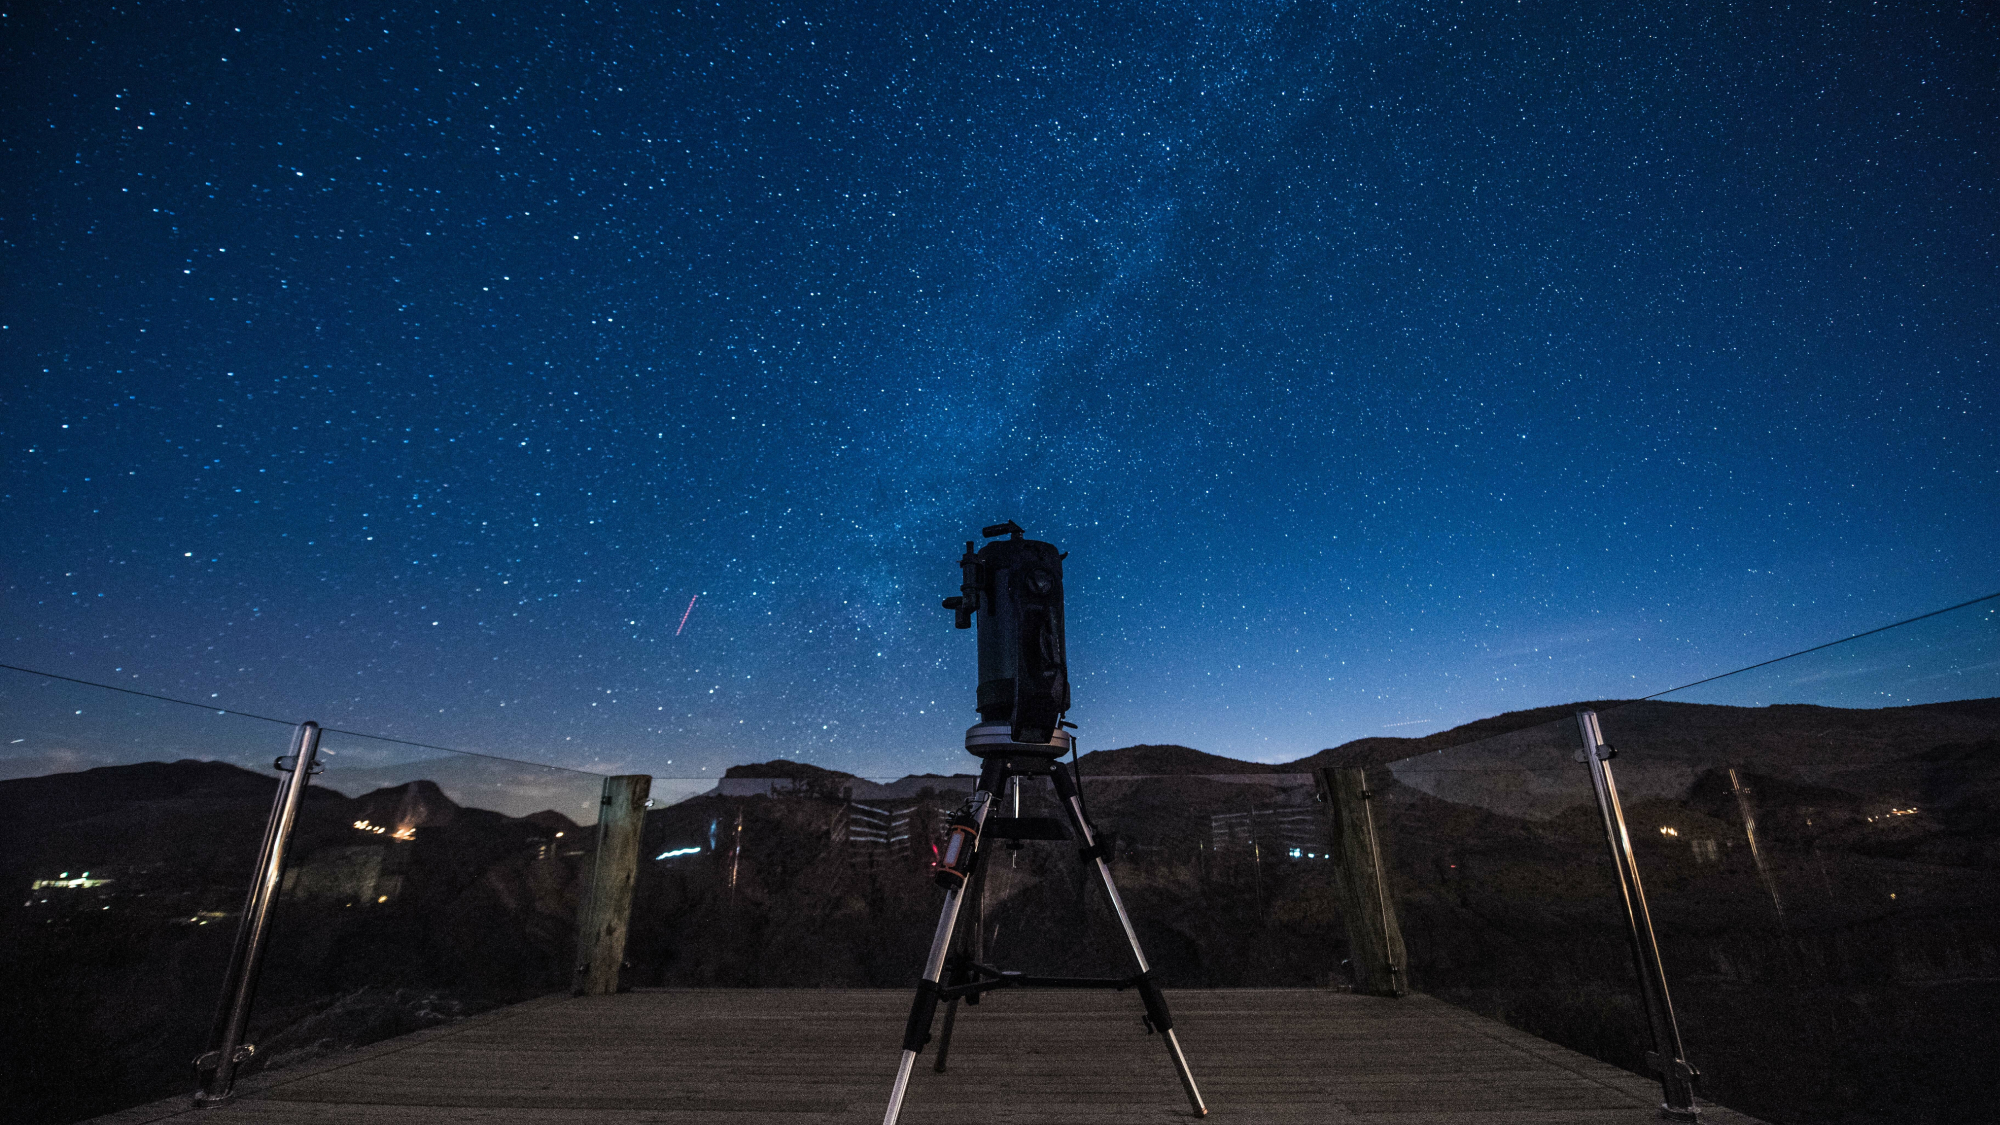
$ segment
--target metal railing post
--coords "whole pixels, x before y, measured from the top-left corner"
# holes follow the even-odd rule
[[[281,885],[286,852],[309,777],[320,770],[316,761],[321,730],[315,722],[304,722],[295,729],[290,755],[275,760],[274,767],[288,775],[282,780],[274,798],[255,871],[233,947],[207,1050],[194,1061],[201,1082],[193,1100],[198,1107],[216,1107],[231,1100],[237,1067],[254,1055],[255,1046],[243,1041],[268,938],[270,920]]]
[[[1589,771],[1618,880],[1634,959],[1653,1042],[1648,1058],[1662,1082],[1663,1100],[1660,1110],[1662,1117],[1696,1121],[1701,1113],[1694,1101],[1693,1087],[1699,1073],[1687,1062],[1672,1007],[1664,969],[1609,761],[1616,754],[1604,741],[1595,711],[1581,711],[1576,714],[1583,745],[1575,756]]]

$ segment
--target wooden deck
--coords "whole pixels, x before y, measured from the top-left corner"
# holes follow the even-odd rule
[[[590,998],[547,998],[242,1082],[237,1103],[201,1112],[180,1098],[99,1118],[106,1125],[197,1119],[204,1123],[623,1123],[703,1121],[880,1122],[910,997],[901,991],[673,990]],[[1656,1120],[1657,1084],[1420,995],[1393,1001],[1319,990],[1170,991],[1178,1031],[1216,1123],[1515,1123],[1541,1125],[1638,1125]],[[902,1120],[912,1125],[1186,1122],[1192,1119],[1158,1038],[1143,1033],[1136,996],[1116,993],[1021,992],[996,994],[960,1012],[947,1075],[932,1072],[933,1051],[921,1058]],[[1752,1125],[1748,1116],[1712,1108],[1703,1117],[1716,1125]]]

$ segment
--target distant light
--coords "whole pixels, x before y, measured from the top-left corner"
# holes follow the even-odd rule
[[[1677,828],[1671,827],[1661,827],[1660,832],[1663,836],[1678,837],[1679,834]]]
[[[57,879],[35,879],[31,885],[32,890],[94,888],[103,886],[113,881],[107,877],[90,878],[88,872],[84,872],[80,876],[73,878],[65,871]]]
[[[699,853],[702,849],[698,846],[690,846],[665,852],[655,858],[658,860]]]

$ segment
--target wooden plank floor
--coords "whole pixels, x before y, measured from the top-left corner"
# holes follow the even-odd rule
[[[246,1123],[499,1123],[784,1122],[880,1122],[910,997],[901,991],[673,990],[594,998],[547,998],[245,1082],[236,1104],[197,1112],[182,1098],[99,1118],[106,1125],[194,1118],[215,1125]],[[1658,1085],[1424,996],[1392,1000],[1304,990],[1170,991],[1178,1031],[1216,1123],[1534,1123],[1538,1125],[1636,1125],[1657,1120]],[[1134,994],[1041,991],[994,994],[976,1008],[961,1008],[947,1075],[933,1073],[929,1049],[920,1061],[902,1120],[912,1125],[1186,1122],[1192,1118],[1158,1037],[1144,1034]],[[1703,1116],[1714,1125],[1755,1125],[1744,1115],[1712,1108]]]

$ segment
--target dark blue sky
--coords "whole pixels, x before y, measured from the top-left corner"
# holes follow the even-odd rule
[[[1067,549],[1075,710],[1088,749],[1151,740],[1276,761],[1368,734],[1420,734],[1504,709],[1647,692],[2000,588],[1996,18],[1978,6],[1156,4],[543,6],[13,5],[0,18],[5,167],[0,185],[4,661],[409,738],[662,775],[780,755],[870,774],[960,767],[974,652],[941,608],[964,538],[1006,517]]]

